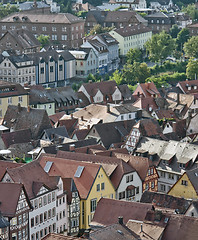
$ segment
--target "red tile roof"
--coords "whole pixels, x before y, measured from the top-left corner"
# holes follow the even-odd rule
[[[39,160],[42,167],[44,168],[46,164],[48,161],[53,162],[51,169],[50,167],[49,175],[52,176],[60,176],[63,178],[73,178],[81,199],[86,199],[88,196],[90,189],[91,189],[98,172],[101,166],[98,164],[88,163],[80,161],[76,161],[60,158],[54,156],[54,157],[42,154]],[[80,177],[74,177],[75,174],[77,170],[78,166],[83,166],[84,168]]]
[[[0,180],[2,179],[7,169],[11,168],[15,168],[23,165],[24,164],[18,163],[13,162],[5,161],[0,160]]]
[[[158,108],[158,107],[155,101],[155,98],[151,97],[141,97],[139,98],[138,99],[138,100],[132,104],[132,105],[141,109],[144,109],[151,112],[153,110],[159,109]]]
[[[143,95],[145,97],[151,97],[153,95],[157,95],[158,97],[162,97],[161,96],[154,83],[153,82],[149,82],[147,83],[143,83],[139,84],[133,94],[134,95],[140,95],[138,96]]]
[[[190,80],[192,81],[186,80],[188,81],[184,81],[178,82],[177,87],[179,87],[182,91],[183,93],[188,94],[197,94],[198,92],[198,80]],[[190,90],[187,89],[190,87]]]
[[[145,219],[147,212],[147,211],[152,209],[152,204],[145,204],[137,202],[132,202],[117,200],[109,199],[105,198],[101,198],[98,203],[97,206],[92,222],[95,222],[105,226],[117,223],[119,215],[120,216],[122,216],[124,224],[126,224],[130,218],[131,219],[141,221]]]

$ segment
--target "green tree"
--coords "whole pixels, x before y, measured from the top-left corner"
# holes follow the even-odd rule
[[[49,45],[49,38],[51,37],[47,36],[46,36],[42,34],[41,35],[37,37],[38,41],[41,43],[42,47]]]
[[[87,36],[92,35],[103,33],[111,31],[113,28],[111,27],[104,27],[104,28],[99,24],[95,25],[90,31],[88,35],[87,33]]]
[[[2,18],[12,13],[20,11],[19,10],[16,6],[11,6],[11,4],[9,3],[5,5],[2,5],[2,2],[0,5],[0,18]]]
[[[173,38],[172,40],[172,37],[164,31],[163,31],[159,34],[157,34],[153,35],[151,39],[147,41],[145,45],[146,49],[149,54],[149,58],[153,61],[156,62],[161,62],[161,63],[171,54],[174,49],[175,45],[175,42]]]
[[[182,10],[185,12],[191,17],[193,21],[197,21],[198,19],[198,10],[195,5],[196,4],[188,4],[187,7],[183,8]]]
[[[197,79],[198,75],[198,60],[196,60],[190,59],[187,65],[186,72],[187,78],[192,79],[192,80]]]
[[[123,80],[122,74],[123,73],[119,72],[119,70],[117,70],[113,72],[112,76],[110,76],[110,80],[115,80],[118,86],[119,85],[124,83]]]
[[[178,34],[177,38],[176,39],[176,47],[178,51],[182,51],[183,50],[183,46],[186,41],[187,43],[187,41],[189,38],[189,30],[187,28],[183,28]]]
[[[143,57],[142,56],[142,51],[140,49],[134,48],[136,49],[131,48],[127,53],[126,55],[127,61],[127,63],[132,64],[135,62],[141,62]]]
[[[194,36],[190,38],[184,45],[184,51],[187,57],[191,57],[198,58],[198,36]]]
[[[177,36],[180,31],[180,30],[177,24],[175,24],[171,27],[170,32],[170,34],[172,38],[177,38]]]

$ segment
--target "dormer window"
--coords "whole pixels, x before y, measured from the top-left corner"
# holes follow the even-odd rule
[[[198,89],[197,88],[197,85],[194,85],[194,90]]]
[[[187,86],[189,87],[186,89],[191,90],[191,86]]]

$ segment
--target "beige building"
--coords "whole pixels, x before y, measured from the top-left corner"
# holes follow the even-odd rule
[[[21,106],[23,107],[27,107],[29,103],[29,97],[28,93],[20,84],[10,83],[2,81],[0,81],[0,118],[3,118],[7,110],[7,107],[10,105],[17,105],[20,103]]]
[[[145,43],[152,37],[152,31],[147,27],[141,24],[139,25],[134,25],[126,27],[122,27],[118,29],[115,29],[110,32],[110,35],[114,37],[119,43],[119,47],[120,53],[121,56],[125,56],[130,49],[133,48],[133,49],[136,48],[140,49],[144,48]]]

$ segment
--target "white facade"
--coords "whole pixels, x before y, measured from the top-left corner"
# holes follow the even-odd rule
[[[63,190],[63,183],[61,178],[59,179],[57,195],[56,206],[56,211],[57,229],[57,233],[67,233],[68,225],[68,220],[67,211],[68,213],[67,204],[67,196],[65,192]]]
[[[138,172],[132,172],[128,174],[126,174],[124,175],[121,180],[119,186],[116,191],[116,199],[123,200],[136,201],[140,201],[142,194],[142,181],[137,173]],[[131,193],[131,196],[127,196],[127,190],[126,190],[128,186],[130,186],[133,185],[134,187],[134,188]]]
[[[160,192],[167,193],[170,189],[178,180],[182,175],[181,173],[172,171],[171,167],[170,170],[165,170],[159,167],[158,166],[157,171],[159,176],[158,181],[158,191]]]
[[[127,140],[125,144],[125,148],[130,152],[132,152],[136,145],[140,137],[140,133],[139,129],[135,128],[133,128],[130,134],[127,139]]]

